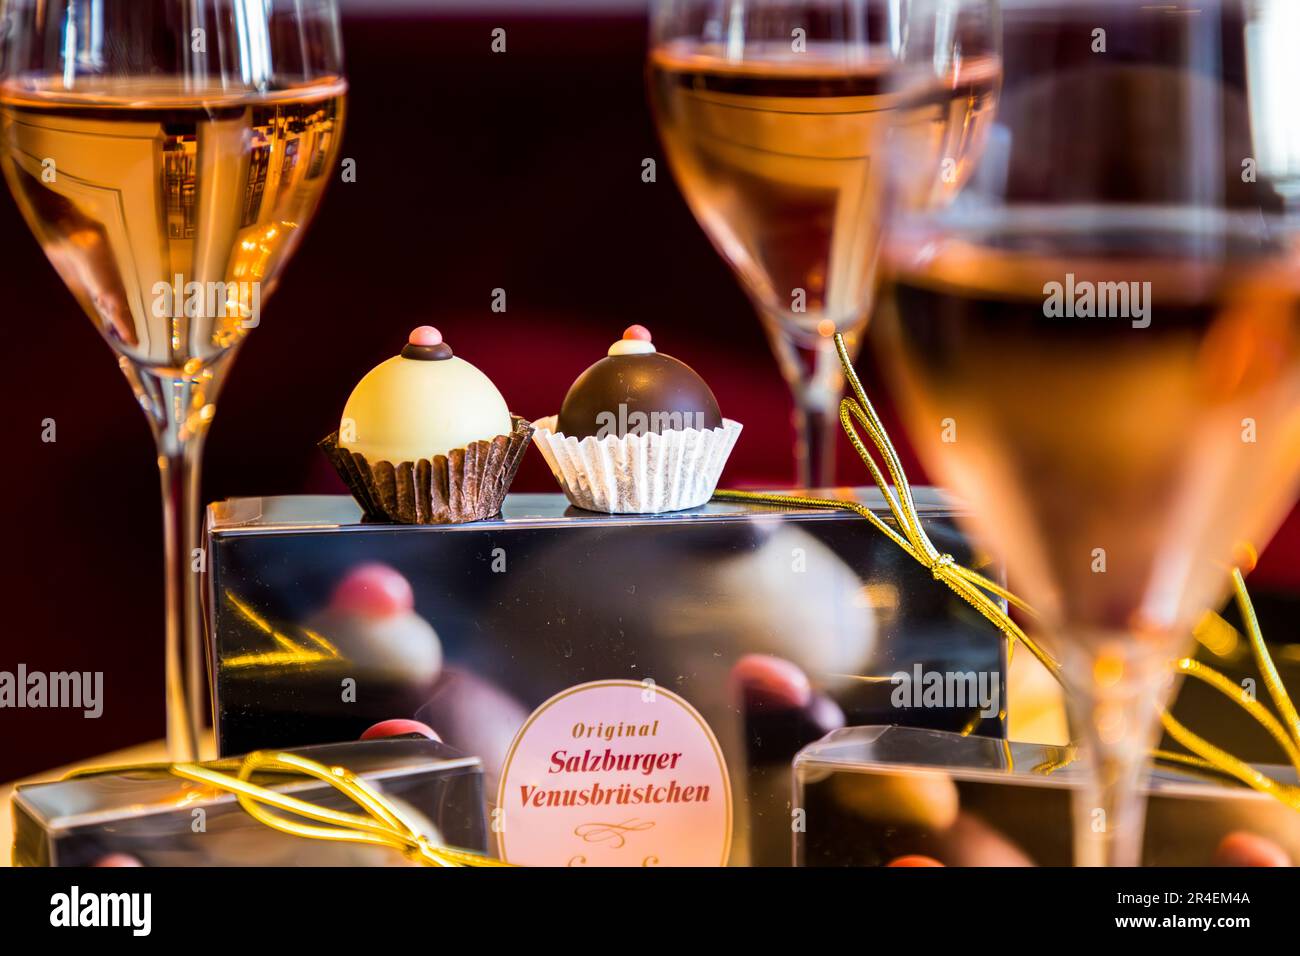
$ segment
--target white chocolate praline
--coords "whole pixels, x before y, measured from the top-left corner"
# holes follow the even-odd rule
[[[443,669],[443,652],[438,634],[429,622],[412,610],[381,616],[368,616],[328,608],[311,616],[307,622],[310,631],[323,637],[333,644],[350,669],[348,673],[369,682],[394,682],[411,686],[431,686]]]
[[[420,360],[395,356],[371,370],[356,386],[346,404],[339,430],[339,445],[372,461],[407,462],[435,457],[480,441],[511,433],[511,418],[503,396],[486,375],[469,363],[457,357],[440,360]]]
[[[614,342],[609,348],[607,354],[609,356],[650,354],[656,352],[656,348],[650,341],[624,338]]]

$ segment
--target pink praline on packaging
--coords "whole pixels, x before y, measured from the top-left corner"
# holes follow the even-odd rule
[[[731,678],[739,686],[746,704],[751,707],[762,707],[779,710],[792,710],[807,706],[812,698],[812,689],[808,678],[801,668],[792,662],[772,655],[748,654],[741,657],[732,668]]]
[[[353,568],[336,587],[331,597],[330,608],[335,611],[377,618],[390,616],[411,611],[414,605],[414,597],[410,583],[399,571],[387,565],[379,563],[366,563]]]
[[[372,740],[412,734],[418,734],[435,741],[441,742],[440,736],[430,727],[425,723],[411,719],[389,719],[373,725],[361,734],[360,740]]]

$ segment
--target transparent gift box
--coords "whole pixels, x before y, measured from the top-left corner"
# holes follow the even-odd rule
[[[1087,771],[1070,748],[904,727],[860,726],[839,730],[804,748],[793,760],[794,862],[803,866],[881,866],[920,858],[950,866],[1071,865],[1070,791],[1081,784]],[[1159,764],[1149,780],[1143,866],[1234,865],[1248,858],[1273,864],[1300,863],[1300,814],[1280,801],[1224,777]],[[1260,766],[1261,770],[1278,781],[1296,783],[1296,774],[1290,767]]]
[[[158,765],[139,765],[17,787],[12,799],[15,829],[13,860],[15,866],[92,866],[117,855],[147,866],[363,866],[402,865],[406,859],[392,848],[301,837],[278,831],[248,815],[232,794],[213,785],[183,778]],[[325,765],[346,767],[395,806],[432,845],[487,853],[489,845],[483,798],[481,761],[430,739],[394,738],[295,749],[293,753]],[[359,807],[331,785],[299,774],[257,773],[251,782],[330,809],[361,814]]]
[[[652,682],[679,695],[697,710],[716,736],[731,774],[737,823],[731,861],[789,863],[788,769],[799,747],[846,723],[894,722],[1003,735],[1002,715],[970,701],[958,706],[897,708],[890,683],[869,678],[915,669],[982,673],[1005,700],[1005,644],[998,631],[862,518],[845,512],[716,502],[682,513],[608,516],[575,509],[560,494],[511,494],[500,517],[470,524],[409,526],[366,522],[350,497],[310,496],[236,499],[212,505],[208,513],[209,629],[216,733],[221,754],[354,738],[376,721],[399,717],[423,720],[453,746],[482,758],[490,798],[513,737],[534,709],[561,691],[588,682],[618,678]],[[916,490],[923,524],[940,549],[993,573],[955,528],[952,506],[933,489]],[[355,575],[384,567],[389,589],[409,587],[409,601],[372,613],[348,598]],[[892,523],[879,491],[851,491]]]

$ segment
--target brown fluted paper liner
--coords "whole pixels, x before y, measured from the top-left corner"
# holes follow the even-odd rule
[[[480,441],[433,458],[412,462],[371,461],[340,446],[336,431],[318,443],[369,518],[411,524],[444,524],[477,521],[498,514],[533,434],[533,426],[522,417],[512,416],[512,433]]]

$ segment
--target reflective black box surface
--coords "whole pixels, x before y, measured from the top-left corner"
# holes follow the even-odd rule
[[[584,682],[614,678],[651,681],[684,697],[703,715],[720,742],[733,777],[739,837],[761,816],[752,859],[784,863],[789,860],[789,760],[801,746],[844,723],[901,723],[1002,735],[1001,719],[980,717],[977,705],[900,709],[891,701],[892,683],[868,679],[914,669],[985,673],[1005,701],[1004,646],[998,632],[884,536],[853,514],[715,502],[689,512],[651,516],[603,516],[572,509],[561,495],[510,495],[501,517],[463,526],[406,526],[362,523],[356,503],[345,497],[290,497],[231,500],[209,508],[209,620],[219,752],[353,739],[378,720],[411,716],[430,724],[450,745],[483,758],[489,795],[513,736],[531,711],[556,693]],[[918,505],[935,544],[965,563],[973,560],[940,495],[919,488]],[[393,590],[408,582],[414,605],[366,610],[353,585],[377,564]],[[883,501],[874,489],[854,493],[884,516]]]

